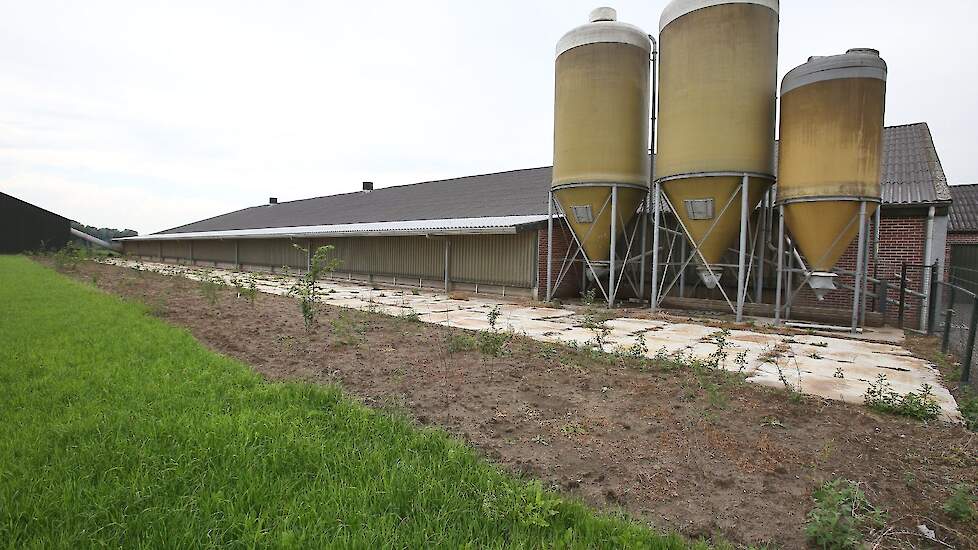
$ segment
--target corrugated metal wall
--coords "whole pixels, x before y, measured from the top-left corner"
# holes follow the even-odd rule
[[[335,246],[334,256],[342,261],[338,271],[353,273],[441,279],[444,275],[444,241],[415,236],[395,237],[380,236],[376,237],[346,237],[315,240],[314,247],[329,245]]]
[[[451,281],[525,287],[533,287],[537,260],[536,239],[536,232],[529,231],[510,235],[476,235],[451,237],[450,265]]]
[[[238,241],[238,258],[241,264],[279,268],[284,266],[304,270],[307,264],[306,254],[294,248],[293,243],[305,248],[311,244],[314,249],[327,244],[334,246],[334,256],[342,262],[337,272],[440,280],[444,278],[446,241],[449,245],[450,280],[454,282],[532,288],[535,284],[537,257],[536,231],[527,231],[518,234],[498,235],[472,235],[428,238],[421,236],[342,237],[309,241],[305,239],[242,239]],[[193,241],[193,258],[198,261],[235,262],[234,240]],[[190,259],[190,241],[162,241],[163,252],[166,259]],[[126,242],[127,253],[155,257],[159,255],[159,242]]]
[[[287,267],[301,269],[305,269],[307,265],[306,253],[294,248],[296,244],[306,249],[307,244],[305,240],[275,239],[241,239],[239,243],[239,261],[243,264],[276,267]]]
[[[193,256],[195,260],[229,263],[235,263],[235,242],[230,240],[201,240],[199,241],[194,241],[193,250]]]

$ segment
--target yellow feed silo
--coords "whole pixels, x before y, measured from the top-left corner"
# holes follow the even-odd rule
[[[754,209],[773,180],[774,137],[776,104],[779,4],[777,0],[675,0],[664,9],[660,22],[660,74],[656,171],[655,178],[662,181],[662,189],[707,263],[718,263],[738,236],[742,209],[739,193],[743,173],[763,175],[749,179],[748,206]],[[700,272],[708,286],[716,286],[710,275],[701,265]]]
[[[787,74],[782,83],[777,203],[784,208],[785,225],[806,260],[809,271],[809,283],[819,298],[834,287],[835,275],[830,272],[860,230],[860,203],[866,203],[865,218],[872,217],[881,200],[881,162],[887,68],[878,51],[870,49],[851,49],[846,54],[824,57],[813,57]]]
[[[591,12],[590,22],[568,32],[557,44],[555,90],[553,192],[589,260],[601,262],[610,259],[612,184],[617,187],[617,238],[632,219],[647,193],[649,180],[649,87],[651,42],[647,34],[637,27],[617,21],[615,11],[610,8],[599,8]]]

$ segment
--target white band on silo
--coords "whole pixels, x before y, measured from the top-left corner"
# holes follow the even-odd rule
[[[887,77],[887,65],[875,50],[861,49],[853,49],[845,54],[821,57],[813,57],[807,62],[789,71],[782,80],[781,95],[803,86],[824,81],[851,78],[873,78],[886,81]]]
[[[651,53],[651,41],[647,33],[636,26],[618,21],[605,21],[601,20],[582,25],[566,33],[558,42],[556,48],[556,56],[559,56],[566,51],[579,46],[596,43],[619,43],[637,46]]]
[[[671,22],[687,14],[700,9],[727,4],[755,4],[770,8],[776,13],[779,13],[779,0],[673,0],[663,11],[660,20],[660,32]]]

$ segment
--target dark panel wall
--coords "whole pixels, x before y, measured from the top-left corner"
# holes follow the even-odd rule
[[[70,237],[70,220],[0,192],[0,253],[7,254],[38,250],[42,248],[51,249],[60,249],[66,245]]]

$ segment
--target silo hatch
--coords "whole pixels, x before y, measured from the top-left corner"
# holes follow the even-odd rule
[[[688,218],[692,220],[706,220],[714,218],[714,200],[711,198],[706,198],[704,199],[690,199],[684,200],[684,203]]]
[[[583,205],[581,206],[572,206],[572,209],[576,222],[582,224],[588,224],[593,222],[593,215],[591,205]]]

